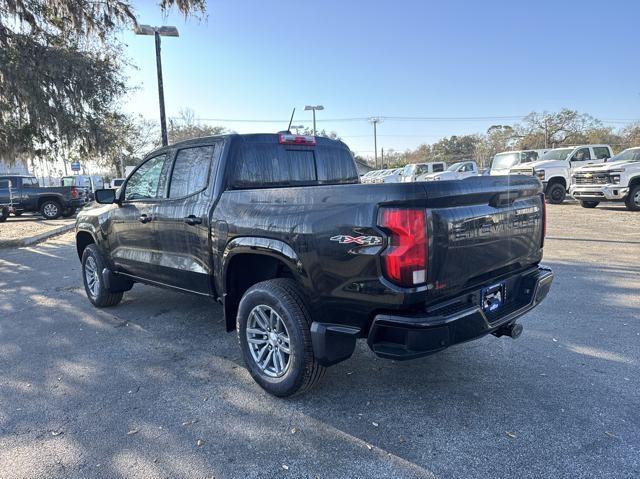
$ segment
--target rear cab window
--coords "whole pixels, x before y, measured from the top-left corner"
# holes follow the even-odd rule
[[[344,184],[359,183],[359,178],[353,157],[348,149],[339,143],[319,138],[316,145],[299,145],[279,144],[272,135],[257,135],[253,137],[243,137],[237,140],[230,158],[232,163],[228,168],[231,188],[238,189],[297,186],[307,186],[327,184]]]

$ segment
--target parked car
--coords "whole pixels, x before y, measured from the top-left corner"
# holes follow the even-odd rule
[[[403,168],[397,168],[389,170],[388,174],[384,175],[383,180],[384,183],[400,183],[402,180],[402,176]]]
[[[586,208],[595,208],[601,201],[614,202],[625,202],[627,209],[634,211],[640,211],[640,147],[633,147],[625,150],[613,157],[606,163],[578,168],[573,172],[570,190],[571,196],[580,201],[582,206]]]
[[[409,182],[424,181],[425,176],[433,173],[445,171],[446,167],[446,163],[442,162],[431,162],[427,163],[406,164],[402,172],[402,182]]]
[[[511,174],[535,175],[543,184],[548,203],[558,204],[564,201],[570,185],[572,173],[579,167],[606,162],[613,154],[610,145],[580,145],[554,149],[547,152],[541,160],[517,166],[511,169]]]
[[[79,212],[76,224],[76,242],[86,294],[92,304],[98,307],[115,306],[136,281],[218,299],[222,303],[227,330],[237,330],[242,356],[251,375],[266,391],[281,397],[309,389],[323,374],[325,368],[351,357],[358,338],[366,338],[370,348],[380,357],[401,360],[418,358],[485,335],[518,337],[523,327],[515,321],[545,299],[554,277],[550,269],[541,266],[546,218],[541,185],[534,177],[474,177],[461,182],[361,185],[350,149],[340,140],[283,133],[275,134],[227,135],[190,140],[157,150],[147,156],[119,190],[97,190],[96,202]]]
[[[0,175],[0,181],[7,180],[11,183],[2,182],[5,186],[10,183],[11,187],[0,188],[0,203],[4,203],[11,193],[13,197],[13,215],[18,216],[25,212],[38,212],[47,219],[56,219],[61,216],[66,217],[72,216],[78,208],[84,205],[87,200],[84,190],[77,187],[40,187],[36,177],[28,175]]]
[[[536,149],[532,150],[519,150],[503,152],[496,154],[491,162],[490,173],[492,175],[507,175],[510,173],[510,169],[521,164],[537,161],[549,150],[547,149]]]
[[[126,178],[115,178],[111,180],[110,184],[110,188],[112,189],[116,189],[120,187],[124,183],[125,179]]]
[[[425,181],[455,180],[458,180],[479,175],[478,167],[476,162],[472,160],[468,160],[455,163],[449,166],[445,171],[438,173],[434,173],[425,177]]]
[[[61,182],[61,186],[73,186],[82,188],[86,191],[88,200],[93,202],[94,198],[94,194],[96,190],[105,188],[104,178],[99,176],[79,175],[72,175],[68,176],[62,177]]]

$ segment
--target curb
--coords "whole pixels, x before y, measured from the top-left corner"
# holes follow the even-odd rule
[[[75,228],[75,222],[70,224],[62,226],[41,234],[25,238],[5,240],[0,240],[0,249],[5,248],[22,247],[29,246],[71,230]]]

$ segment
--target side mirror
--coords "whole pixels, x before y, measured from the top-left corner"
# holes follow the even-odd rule
[[[104,204],[112,204],[117,202],[116,191],[111,189],[99,189],[95,191],[95,199],[97,203]]]

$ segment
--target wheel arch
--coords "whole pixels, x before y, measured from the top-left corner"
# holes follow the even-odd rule
[[[88,245],[97,243],[92,233],[85,230],[81,230],[76,233],[76,246],[78,257],[82,262],[82,256],[84,251]]]
[[[45,195],[47,196],[42,196],[38,198],[38,209],[40,209],[45,202],[48,201],[54,201],[60,205],[60,208],[64,209],[64,203],[61,198],[55,195]]]
[[[558,183],[565,187],[566,190],[567,186],[567,182],[565,177],[558,175],[557,176],[553,176],[548,179],[547,182],[547,188],[552,185]]]
[[[630,179],[628,184],[629,188],[632,188],[640,184],[640,174],[638,174]]]
[[[229,242],[224,252],[223,259],[221,288],[224,308],[224,314],[227,332],[235,329],[236,317],[240,301],[245,292],[253,285],[262,281],[278,278],[290,278],[300,284],[304,290],[307,283],[307,276],[295,251],[286,243],[282,241],[268,238],[254,237],[246,237],[242,238],[236,238]]]

